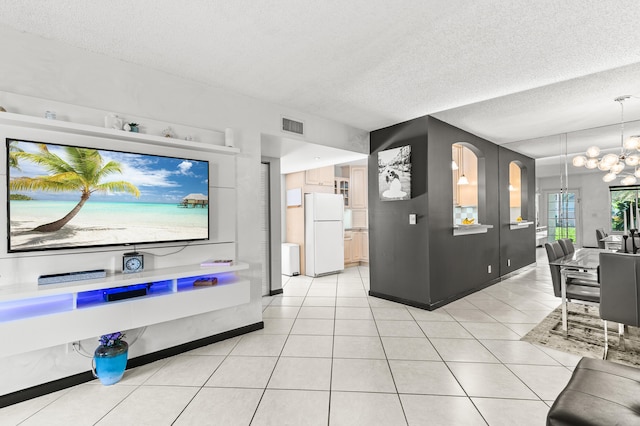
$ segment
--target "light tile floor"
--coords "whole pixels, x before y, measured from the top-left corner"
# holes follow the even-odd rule
[[[314,279],[307,277],[284,277],[284,295],[263,298],[265,329],[128,371],[121,382],[108,388],[94,381],[0,410],[1,425],[172,425],[456,425],[542,425],[551,403],[568,381],[579,357],[537,346],[518,340],[560,303],[552,291],[545,251],[537,249],[538,265],[518,275],[431,312],[367,296],[369,284],[368,267],[353,267],[340,274]]]

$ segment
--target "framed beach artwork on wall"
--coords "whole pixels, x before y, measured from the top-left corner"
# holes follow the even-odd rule
[[[411,145],[404,146],[383,151],[378,153],[378,179],[380,200],[385,201],[407,200],[411,198]]]

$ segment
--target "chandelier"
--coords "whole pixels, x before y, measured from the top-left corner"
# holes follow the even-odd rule
[[[640,176],[640,140],[640,136],[632,136],[626,139],[624,136],[624,101],[630,98],[630,95],[625,95],[613,99],[621,105],[621,145],[619,154],[608,153],[600,157],[600,149],[596,146],[589,147],[586,152],[586,156],[580,154],[572,159],[573,166],[580,167],[584,166],[588,169],[597,169],[608,172],[602,178],[604,182],[611,182],[621,176],[621,185],[630,185],[635,184]],[[626,166],[633,168],[625,170]]]

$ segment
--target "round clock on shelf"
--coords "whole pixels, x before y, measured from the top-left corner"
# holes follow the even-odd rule
[[[143,255],[137,252],[131,252],[123,254],[123,273],[135,273],[143,271],[144,262]]]

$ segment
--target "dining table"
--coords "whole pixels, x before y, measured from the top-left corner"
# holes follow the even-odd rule
[[[559,266],[561,273],[561,295],[562,317],[562,331],[566,334],[568,329],[567,322],[568,317],[567,308],[566,286],[567,277],[577,273],[596,273],[599,265],[599,254],[605,252],[618,251],[613,250],[594,248],[580,248],[571,253],[552,261],[550,264]]]

